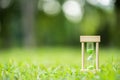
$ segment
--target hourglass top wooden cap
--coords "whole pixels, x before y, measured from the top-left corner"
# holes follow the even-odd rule
[[[100,36],[80,36],[80,42],[100,42]]]

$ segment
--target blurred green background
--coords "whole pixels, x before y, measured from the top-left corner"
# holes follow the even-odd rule
[[[18,47],[26,47],[24,48],[47,46],[65,46],[80,47],[79,36],[82,35],[100,35],[102,39],[100,45],[104,47],[114,47],[119,48],[120,46],[120,18],[120,0],[0,0],[0,48],[3,49]]]
[[[36,75],[38,80],[59,80],[73,80],[116,80],[120,79],[120,22],[120,0],[0,0],[0,80],[11,80],[15,79],[16,80],[28,80],[33,79],[31,80],[36,80]],[[82,35],[100,35],[101,39],[99,53],[99,63],[101,71],[98,75],[89,73],[88,74],[84,73],[80,74],[81,64],[81,51],[80,36]],[[85,54],[85,68],[92,66],[89,64],[86,66],[89,56]],[[91,79],[95,76],[98,78]],[[70,64],[70,67],[65,65]],[[18,74],[18,77],[15,75]],[[63,65],[63,67],[60,66]],[[78,75],[78,79],[77,78]]]

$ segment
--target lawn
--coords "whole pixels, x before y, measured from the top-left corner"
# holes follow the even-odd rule
[[[0,53],[0,80],[120,80],[120,50],[112,48],[105,48],[100,49],[99,57],[100,59],[100,71],[96,71],[94,72],[90,71],[86,72],[81,72],[81,52],[80,48],[67,47],[61,48],[63,47],[53,47],[55,48],[49,47],[41,47],[43,48],[31,49],[16,49],[16,48],[8,50],[1,50]]]

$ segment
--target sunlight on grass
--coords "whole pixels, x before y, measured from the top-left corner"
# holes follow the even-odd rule
[[[120,51],[116,49],[100,49],[100,71],[98,72],[82,72],[80,71],[81,67],[81,53],[80,48],[63,48],[57,47],[59,48],[49,48],[31,49],[14,49],[3,51],[1,51],[0,58],[0,80],[119,80],[120,78]]]
[[[44,63],[42,64],[47,63],[58,63],[65,64],[63,63],[68,64],[76,64],[80,65],[81,63],[81,52],[80,48],[66,48],[68,47],[62,48],[60,47],[56,48],[52,48],[47,47],[47,48],[31,49],[13,49],[5,51],[1,51],[0,58],[0,62],[6,62],[10,60],[11,59],[15,60],[16,61],[29,61],[37,63],[41,63],[39,64]],[[116,49],[100,49],[99,56],[100,54],[100,64],[102,64],[113,60],[120,61],[120,51]]]

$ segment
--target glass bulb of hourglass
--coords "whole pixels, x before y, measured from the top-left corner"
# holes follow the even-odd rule
[[[87,44],[87,53],[89,54],[93,54],[94,48],[94,43],[90,42],[88,43]]]
[[[88,42],[86,46],[87,52],[89,55],[87,58],[88,64],[90,66],[86,67],[89,69],[93,69],[94,65],[93,67],[94,63],[93,54],[94,56],[93,52],[94,54],[94,43],[90,42],[89,43]]]

